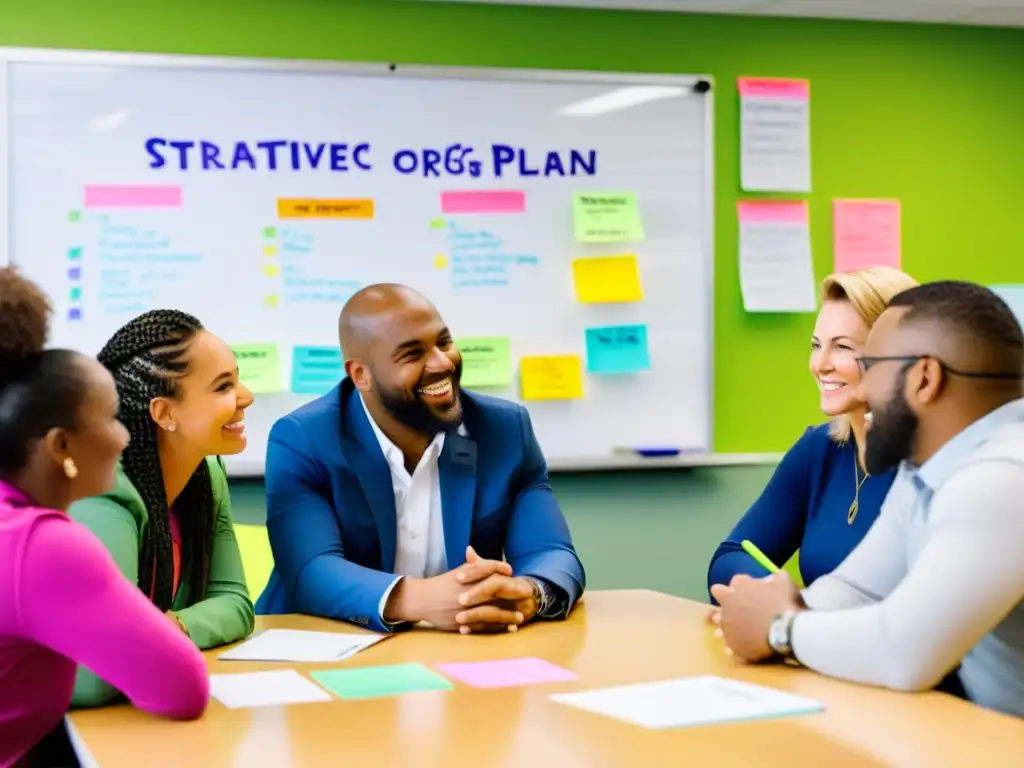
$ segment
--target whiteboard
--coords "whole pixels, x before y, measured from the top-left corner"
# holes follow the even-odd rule
[[[712,109],[710,89],[692,87],[708,78],[339,64],[6,49],[1,55],[4,77],[9,258],[47,290],[57,307],[52,343],[95,354],[116,328],[146,308],[171,307],[192,313],[231,344],[275,344],[280,355],[282,391],[260,393],[247,415],[249,446],[243,455],[226,458],[231,474],[262,474],[268,432],[276,420],[315,396],[291,391],[291,360],[295,346],[337,347],[337,316],[345,300],[361,286],[389,280],[413,286],[435,302],[455,337],[507,337],[514,363],[525,356],[579,355],[584,369],[582,399],[526,401],[540,443],[553,468],[607,466],[626,448],[669,446],[700,456],[711,447],[712,325]],[[624,243],[578,243],[573,228],[573,195],[589,191],[635,193],[645,237]],[[576,300],[573,259],[635,253],[643,291],[641,301],[584,304]],[[587,371],[586,329],[622,325],[646,325],[651,366],[647,370],[609,375]],[[452,257],[456,237],[476,238],[501,255],[479,280]],[[496,192],[499,204],[483,212],[447,214],[441,208],[448,192]],[[672,96],[571,115],[573,109],[645,86],[674,90]],[[296,200],[357,200],[355,217],[286,218],[302,207]],[[510,384],[481,391],[521,402],[518,365]],[[195,141],[183,160],[172,141]],[[281,141],[272,166],[266,142]]]

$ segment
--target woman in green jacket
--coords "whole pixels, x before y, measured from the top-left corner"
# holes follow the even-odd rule
[[[250,391],[239,381],[237,363],[228,345],[204,329],[197,319],[179,311],[157,310],[139,316],[117,331],[97,356],[114,377],[120,398],[120,417],[132,440],[122,455],[115,492],[77,502],[68,512],[91,530],[108,548],[121,570],[203,650],[248,637],[255,621],[232,519],[228,485],[220,455],[240,453],[245,447],[244,412],[254,399]],[[79,668],[72,706],[97,706],[112,700],[119,692],[84,668]]]

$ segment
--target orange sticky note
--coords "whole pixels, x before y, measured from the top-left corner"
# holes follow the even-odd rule
[[[282,219],[311,218],[370,219],[374,219],[374,201],[370,199],[281,198],[277,200],[278,217]]]
[[[581,359],[579,355],[543,356],[527,357],[520,359],[520,369],[522,396],[524,400],[541,400],[578,399],[583,397],[582,374]]]
[[[574,282],[577,300],[582,303],[634,302],[644,299],[636,256],[632,254],[618,255],[575,259],[572,264]]]

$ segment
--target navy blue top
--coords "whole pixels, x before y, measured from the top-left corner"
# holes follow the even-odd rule
[[[829,436],[829,424],[809,428],[783,458],[763,492],[716,551],[709,566],[707,587],[717,583],[728,584],[737,573],[761,578],[769,573],[742,549],[741,542],[748,538],[774,563],[781,567],[799,550],[800,573],[807,587],[819,577],[834,570],[861,540],[878,516],[883,501],[896,475],[895,470],[867,478],[860,489],[858,513],[852,524],[847,522],[849,508],[856,495],[855,463],[856,451],[854,440],[839,444]],[[863,470],[858,469],[859,477],[863,479]]]

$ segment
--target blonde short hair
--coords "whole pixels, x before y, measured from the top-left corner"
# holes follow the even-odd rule
[[[869,329],[896,295],[919,284],[916,280],[899,270],[889,267],[879,266],[847,272],[832,273],[821,282],[820,298],[822,302],[848,301]],[[849,416],[839,415],[831,421],[830,436],[840,444],[850,440],[851,430]]]

